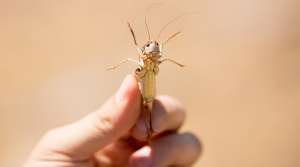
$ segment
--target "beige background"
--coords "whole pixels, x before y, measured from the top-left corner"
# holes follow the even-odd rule
[[[188,12],[198,11],[202,13],[183,17],[166,28],[159,39],[159,44],[180,29],[182,33],[165,45],[164,53],[170,58],[188,66],[181,68],[169,62],[162,64],[157,80],[157,94],[168,94],[180,99],[187,108],[188,117],[181,131],[191,131],[200,137],[204,147],[203,154],[195,166],[224,167],[300,167],[300,88],[299,76],[300,34],[299,1],[287,0],[201,0],[197,1],[187,0],[177,1],[165,0],[163,5],[156,6],[150,9],[148,15],[148,23],[151,36],[155,38],[163,26],[175,17]],[[140,47],[147,42],[148,38],[144,23],[144,15],[148,5],[162,1],[142,1],[138,0],[120,1],[88,1],[0,0],[0,167],[16,167],[21,165],[40,138],[49,129],[76,121],[99,107],[104,101],[115,93],[124,77],[129,73],[133,73],[136,65],[127,63],[114,70],[107,72],[107,68],[129,57],[137,59],[138,57],[131,34],[125,22],[130,22],[136,35]]]

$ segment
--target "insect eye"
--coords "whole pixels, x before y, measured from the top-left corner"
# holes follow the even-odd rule
[[[138,67],[135,71],[136,74],[139,74],[141,71],[140,67],[139,69]]]
[[[148,48],[150,44],[148,41],[146,45]]]

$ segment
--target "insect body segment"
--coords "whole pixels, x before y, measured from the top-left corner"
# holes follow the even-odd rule
[[[159,45],[156,40],[151,40],[146,43],[140,51],[137,44],[134,33],[129,23],[128,22],[128,26],[133,36],[135,45],[136,45],[139,55],[139,61],[134,60],[130,58],[126,59],[115,66],[108,69],[107,70],[113,69],[117,67],[127,61],[131,61],[138,65],[138,67],[135,71],[135,73],[138,77],[138,82],[140,91],[144,101],[142,104],[142,115],[143,115],[147,131],[147,136],[146,138],[149,142],[154,132],[152,126],[152,116],[151,118],[153,102],[155,91],[155,77],[159,72],[159,65],[164,61],[168,60],[182,67],[186,65],[182,65],[172,60],[167,58],[161,60],[163,54],[162,49],[164,44],[172,38],[180,32],[178,32],[172,36],[163,44]]]

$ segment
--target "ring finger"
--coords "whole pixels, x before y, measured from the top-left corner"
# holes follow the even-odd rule
[[[161,167],[174,166],[183,167],[190,166],[196,161],[200,154],[201,150],[201,145],[198,139],[193,135],[189,133],[184,133],[182,134],[175,134],[167,135],[161,138],[154,139],[152,145],[147,145],[138,150],[132,154],[129,160],[129,166],[134,167]]]

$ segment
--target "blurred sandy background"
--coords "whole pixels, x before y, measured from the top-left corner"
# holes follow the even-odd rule
[[[164,5],[155,6],[149,10],[148,17],[149,30],[153,38],[157,36],[162,27],[175,17],[188,12],[200,11],[201,14],[189,15],[181,18],[166,28],[159,39],[159,44],[179,30],[183,31],[164,46],[164,52],[169,58],[188,65],[183,69],[169,62],[164,63],[160,68],[160,73],[157,78],[157,86],[158,94],[168,94],[180,99],[187,108],[188,117],[181,131],[191,131],[200,137],[204,147],[203,154],[195,166],[224,167],[300,167],[300,73],[300,28],[299,1],[287,0],[225,0],[145,1],[132,0],[126,1],[89,1],[0,0],[0,167],[17,167],[23,163],[35,145],[45,132],[52,128],[67,124],[77,120],[96,109],[108,98],[113,95],[126,75],[134,72],[135,65],[129,62],[107,73],[106,69],[128,57],[139,59],[126,22],[130,22],[136,35],[140,47],[147,42],[148,37],[144,22],[144,14],[150,4],[163,2]]]

